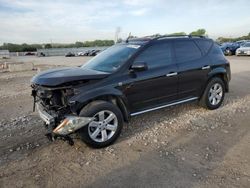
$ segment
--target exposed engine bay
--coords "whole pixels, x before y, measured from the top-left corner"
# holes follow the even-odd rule
[[[72,140],[68,135],[74,132],[89,123],[93,119],[86,117],[80,117],[75,114],[72,114],[70,107],[68,103],[68,99],[74,95],[74,92],[72,86],[56,87],[46,87],[33,84],[32,86],[32,95],[34,99],[34,105],[33,110],[37,109],[38,113],[45,123],[46,128],[48,129],[48,133],[45,135],[51,140],[60,137],[66,139],[72,146],[73,142]]]

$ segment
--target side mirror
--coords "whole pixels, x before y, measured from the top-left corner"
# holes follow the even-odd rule
[[[138,72],[147,70],[148,68],[147,64],[144,62],[136,62],[130,67],[130,71],[134,72]]]

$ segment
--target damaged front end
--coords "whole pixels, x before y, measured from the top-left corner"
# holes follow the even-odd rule
[[[36,107],[40,117],[44,122],[48,132],[46,135],[51,141],[57,138],[61,138],[67,140],[70,144],[74,143],[69,135],[75,132],[91,122],[93,118],[87,117],[80,117],[76,114],[72,112],[71,107],[68,103],[69,98],[74,95],[74,91],[71,86],[59,87],[46,87],[34,84],[32,84],[32,95],[34,99],[34,111]]]

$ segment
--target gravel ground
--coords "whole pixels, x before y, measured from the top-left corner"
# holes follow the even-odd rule
[[[232,73],[232,80],[230,84],[230,92],[226,96],[222,107],[211,112],[200,107],[195,103],[186,104],[149,113],[132,118],[131,122],[125,125],[121,136],[115,144],[107,148],[101,149],[91,149],[77,139],[75,146],[71,146],[60,140],[50,143],[44,136],[45,131],[41,121],[32,110],[32,101],[29,83],[31,77],[37,73],[33,71],[10,73],[0,73],[0,187],[212,187],[249,187],[250,183],[250,99],[250,57],[230,57]],[[70,58],[58,57],[48,57],[44,58],[29,57],[20,59],[16,58],[8,61],[32,61],[37,68],[45,69],[55,66],[61,66],[80,65],[87,60],[83,57],[74,57]]]

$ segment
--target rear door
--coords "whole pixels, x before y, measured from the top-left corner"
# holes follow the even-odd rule
[[[177,66],[173,63],[173,58],[172,42],[157,41],[154,43],[137,56],[134,61],[133,64],[144,62],[148,65],[148,70],[140,72],[134,72],[135,76],[131,75],[130,82],[126,87],[125,93],[128,99],[130,106],[132,112],[143,110],[150,108],[159,106],[163,104],[168,103],[177,99],[178,94],[177,89],[178,89],[177,82],[178,84],[177,71]]]
[[[200,44],[202,40],[205,41],[205,39],[197,40],[195,43],[195,40],[189,39],[181,39],[174,41],[174,43],[175,59],[178,67],[179,93],[178,97],[179,99],[183,99],[195,97],[199,97],[201,94],[202,89],[207,79],[207,75],[210,69],[210,64],[209,59],[206,54],[208,52],[205,50],[201,50]]]

